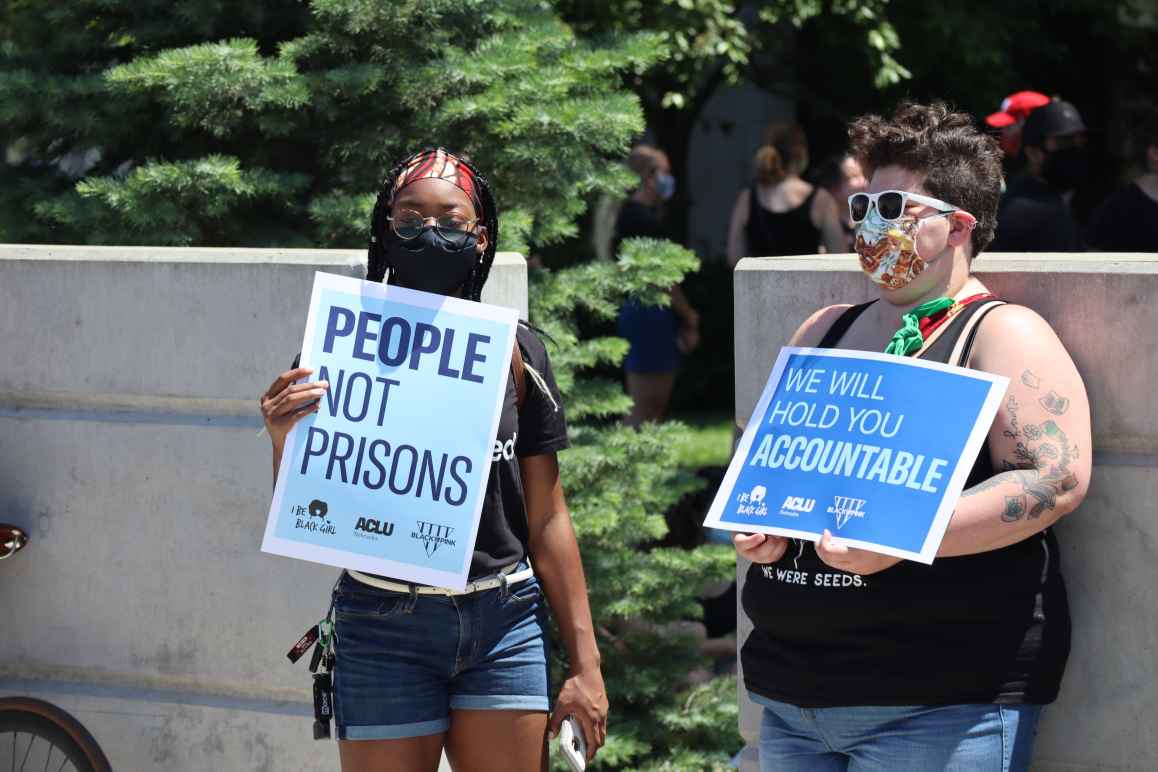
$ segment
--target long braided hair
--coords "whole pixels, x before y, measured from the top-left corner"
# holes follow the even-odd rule
[[[400,174],[418,157],[442,149],[428,147],[405,158],[391,169],[378,193],[371,220],[371,229],[367,261],[366,280],[390,283],[394,272],[388,261],[387,239],[394,237],[386,223],[393,204],[395,184]],[[476,213],[487,232],[487,247],[476,261],[463,287],[463,297],[479,302],[482,289],[493,263],[498,241],[498,208],[489,182],[470,161],[467,157],[451,153],[473,173],[476,179],[477,201],[475,205],[482,210]]]

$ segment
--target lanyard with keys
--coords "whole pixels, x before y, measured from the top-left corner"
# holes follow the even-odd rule
[[[313,676],[314,719],[313,730],[314,740],[331,738],[330,723],[333,717],[333,696],[332,671],[334,667],[332,606],[326,617],[308,630],[287,654],[287,658],[295,664],[306,652],[313,648],[309,669]],[[323,671],[318,673],[319,665]]]

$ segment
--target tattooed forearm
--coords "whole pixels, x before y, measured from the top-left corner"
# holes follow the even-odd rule
[[[1005,484],[1015,484],[1019,489],[1017,495],[1006,495],[1002,521],[1014,522],[1026,517],[1033,520],[1056,508],[1058,496],[1079,486],[1077,478],[1069,466],[1078,453],[1078,447],[1071,445],[1064,431],[1051,419],[1038,424],[1021,424],[1019,420],[1020,405],[1012,395],[1007,401],[1006,406],[1009,417],[1009,428],[1002,433],[1008,438],[1017,441],[1012,453],[1013,459],[1002,460],[1003,471],[966,491],[963,496],[972,496]],[[1068,406],[1068,399],[1055,415],[1060,415]],[[1049,397],[1058,398],[1051,390]]]
[[[1056,508],[1058,496],[1077,487],[1078,483],[1076,476],[1067,470],[1063,471],[1052,468],[1044,472],[1038,469],[1013,469],[996,475],[965,491],[963,497],[973,496],[988,490],[1007,484],[1016,484],[1021,492],[1016,495],[1006,496],[1002,520],[1009,523],[1019,520],[1024,516],[1032,520]]]

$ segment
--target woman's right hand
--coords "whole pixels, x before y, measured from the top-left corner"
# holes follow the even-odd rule
[[[299,367],[283,373],[276,378],[269,388],[260,398],[261,409],[267,431],[276,450],[283,448],[287,434],[301,417],[317,411],[321,400],[328,388],[328,382],[324,381],[294,383],[312,374],[313,369]]]
[[[738,554],[749,561],[755,563],[768,564],[777,562],[784,554],[788,545],[788,539],[784,537],[760,533],[751,534],[735,533],[733,537],[733,543]]]

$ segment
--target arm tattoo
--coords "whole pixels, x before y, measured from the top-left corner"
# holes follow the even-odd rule
[[[1003,521],[1008,522],[1019,520],[1026,513],[1026,498],[1025,494],[1014,496],[1005,496],[1005,510],[1002,515]]]
[[[1002,521],[1015,522],[1025,517],[1035,519],[1056,507],[1058,495],[1074,489],[1078,484],[1076,476],[1068,467],[1079,450],[1070,444],[1064,431],[1051,419],[1038,424],[1021,424],[1018,415],[1021,406],[1012,395],[1005,403],[1009,414],[1009,428],[1003,432],[1005,437],[1016,440],[1012,460],[1002,460],[1003,471],[966,491],[962,496],[972,496],[1007,483],[1014,483],[1021,487],[1017,495],[1006,495]],[[1060,415],[1069,404],[1067,399],[1061,412],[1048,411]],[[1050,398],[1057,395],[1051,391]]]
[[[1062,415],[1068,410],[1069,404],[1069,399],[1058,395],[1051,389],[1048,394],[1038,400],[1039,404],[1048,412],[1054,415]]]
[[[1037,390],[1040,385],[1040,378],[1027,369],[1021,375],[1021,382],[1028,387]]]

